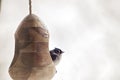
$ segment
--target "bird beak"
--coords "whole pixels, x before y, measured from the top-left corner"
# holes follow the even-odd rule
[[[61,52],[64,53],[64,51]]]

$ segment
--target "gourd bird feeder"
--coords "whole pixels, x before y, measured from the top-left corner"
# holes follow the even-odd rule
[[[29,15],[26,16],[20,24],[17,29],[15,33],[15,52],[13,60],[9,68],[9,73],[12,79],[15,80],[51,80],[55,74],[56,72],[55,66],[51,58],[49,51],[49,33],[47,29],[46,29],[44,25],[39,19],[36,15],[32,14],[31,0],[29,0]]]

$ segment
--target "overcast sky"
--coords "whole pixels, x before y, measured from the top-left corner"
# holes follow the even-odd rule
[[[33,8],[33,13],[39,16],[40,20],[42,20],[47,27],[50,33],[50,46],[49,44],[50,49],[52,49],[56,47],[63,49],[65,52],[60,63],[57,67],[58,72],[53,79],[54,80],[120,80],[120,68],[119,70],[120,64],[120,11],[120,1],[118,0],[33,0],[33,4],[32,2]],[[15,31],[20,23],[23,19],[24,17],[28,15],[28,0],[3,0],[2,4],[2,8],[0,16],[0,70],[0,80],[11,80],[8,73],[8,68],[12,60],[14,53],[14,35]]]

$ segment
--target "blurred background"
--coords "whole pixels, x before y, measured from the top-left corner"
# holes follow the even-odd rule
[[[65,50],[65,54],[63,54],[62,59],[60,63],[57,67],[57,73],[53,79],[54,80],[120,80],[120,47],[120,4],[119,6],[120,2],[119,0],[32,0],[33,9],[33,13],[37,15],[44,22],[48,29],[50,33],[50,46],[49,44],[50,49],[52,49],[56,47],[61,48],[64,52]],[[8,73],[8,69],[11,62],[13,58],[14,52],[14,44],[15,46],[14,39],[14,34],[18,26],[25,16],[28,15],[28,0],[2,0],[2,6],[0,16],[0,80],[11,80]]]

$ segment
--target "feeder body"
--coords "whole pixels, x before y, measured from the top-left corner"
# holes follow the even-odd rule
[[[51,80],[54,75],[56,72],[55,66],[54,65],[50,56],[49,49],[49,35],[48,31],[45,27],[43,23],[40,21],[38,17],[33,14],[29,15],[21,22],[21,23],[15,33],[15,52],[14,57],[9,69],[9,73],[13,80]]]

